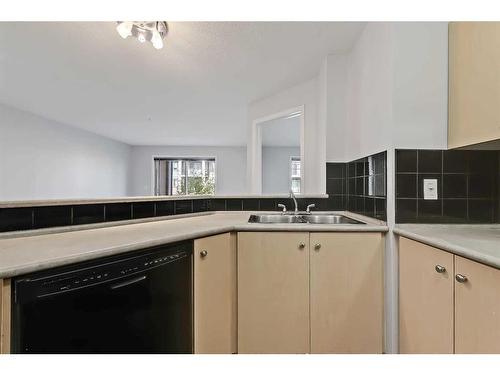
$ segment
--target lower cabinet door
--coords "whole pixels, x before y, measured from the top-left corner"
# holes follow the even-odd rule
[[[11,279],[0,279],[0,354],[5,354],[10,353],[11,329]]]
[[[238,353],[309,353],[309,234],[298,232],[243,232],[238,234]]]
[[[434,248],[418,242],[401,237],[399,244],[399,315],[400,353],[406,354],[413,353],[426,353],[430,354],[439,353],[451,354],[454,350],[454,315],[453,286],[454,268],[453,255],[444,251]]]
[[[194,353],[215,353],[228,354],[237,352],[237,331],[236,262],[236,233],[227,233],[194,240]]]
[[[500,270],[457,256],[455,256],[455,272],[456,276],[455,285],[455,353],[500,353]]]
[[[311,319],[311,353],[382,353],[383,346],[383,235],[379,233],[310,233],[310,297]]]

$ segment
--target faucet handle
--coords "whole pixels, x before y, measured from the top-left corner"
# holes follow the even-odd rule
[[[306,213],[310,213],[311,212],[311,208],[315,208],[316,207],[315,204],[309,204],[306,209]]]
[[[286,206],[283,204],[278,204],[278,206],[277,204],[278,208],[282,208],[282,211],[284,214],[287,210]]]

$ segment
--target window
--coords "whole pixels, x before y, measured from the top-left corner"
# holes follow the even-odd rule
[[[300,158],[298,157],[291,157],[290,172],[291,170],[290,177],[291,175],[290,188],[295,194],[300,193],[301,185],[301,165]]]
[[[175,158],[154,158],[155,182],[155,187],[154,191],[155,195],[211,195],[215,194],[215,158],[189,158],[183,159]]]

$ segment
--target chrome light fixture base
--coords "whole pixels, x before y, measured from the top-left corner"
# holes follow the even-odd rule
[[[118,21],[116,28],[121,37],[125,39],[129,36],[132,36],[136,38],[142,43],[147,42],[145,41],[151,42],[156,49],[161,49],[163,46],[163,40],[168,32],[168,24],[164,21]]]

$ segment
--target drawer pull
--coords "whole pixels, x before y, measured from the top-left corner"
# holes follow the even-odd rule
[[[468,280],[469,279],[465,276],[461,274],[457,274],[455,277],[456,281],[460,283],[466,283]]]
[[[205,250],[204,250],[200,252],[201,257],[206,257],[208,254],[209,253]]]
[[[439,273],[444,273],[446,272],[446,268],[445,267],[440,265],[436,265],[435,268],[436,272]]]

